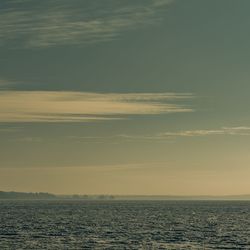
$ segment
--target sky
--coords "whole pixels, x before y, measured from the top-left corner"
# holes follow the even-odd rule
[[[60,194],[180,195],[230,195],[250,193],[250,111],[250,83],[250,47],[249,17],[250,0],[219,0],[51,0],[38,1],[32,0],[1,0],[0,5],[0,191],[50,192]]]

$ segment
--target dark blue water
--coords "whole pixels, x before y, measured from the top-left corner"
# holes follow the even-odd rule
[[[250,202],[208,201],[95,201],[0,201],[0,249],[117,249],[240,249],[250,249]]]

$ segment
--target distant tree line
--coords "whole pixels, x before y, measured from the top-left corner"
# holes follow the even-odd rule
[[[8,192],[0,191],[0,199],[52,199],[56,198],[56,195],[55,195],[48,193],[41,192],[35,193],[16,192]]]
[[[11,191],[11,192],[0,191],[0,199],[61,199],[86,200],[107,200],[114,199],[114,196],[110,195],[80,195],[76,194],[70,195],[57,195],[49,193],[41,192],[34,193],[18,192]]]

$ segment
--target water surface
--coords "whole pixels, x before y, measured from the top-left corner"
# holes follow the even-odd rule
[[[218,249],[250,249],[250,202],[244,201],[62,201],[7,201],[1,200],[0,205],[0,249],[100,249]]]

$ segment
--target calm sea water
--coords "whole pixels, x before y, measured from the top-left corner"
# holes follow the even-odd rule
[[[250,202],[208,201],[0,201],[0,249],[49,249],[53,250],[60,249],[184,249],[250,249]]]

